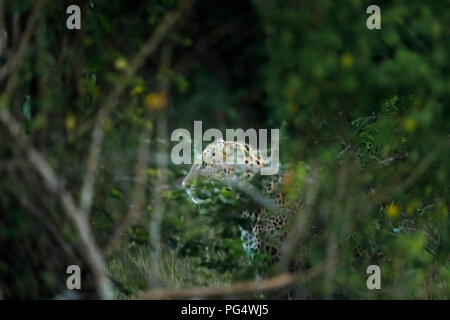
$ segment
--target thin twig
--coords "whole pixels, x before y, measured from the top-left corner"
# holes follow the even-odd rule
[[[71,246],[66,243],[60,233],[60,232],[50,219],[40,212],[34,204],[27,200],[28,199],[24,196],[25,192],[20,192],[14,193],[14,197],[19,201],[23,208],[24,208],[41,223],[46,228],[56,241],[74,262],[77,258]],[[19,191],[22,186],[13,182],[12,185],[13,189]],[[15,180],[11,174],[11,181]]]
[[[154,205],[149,224],[149,233],[151,246],[150,257],[149,283],[151,287],[160,285],[161,277],[160,263],[161,255],[161,225],[164,208],[164,202],[163,200],[165,188],[167,184],[167,165],[168,161],[167,152],[168,144],[165,139],[163,144],[161,141],[158,145],[158,162],[157,169],[159,173],[156,183],[156,187],[153,196]],[[167,138],[167,116],[164,111],[158,118],[157,136],[160,138]]]
[[[307,179],[305,199],[305,202],[303,206],[298,206],[286,239],[282,242],[280,265],[287,270],[290,262],[289,260],[292,255],[302,236],[305,236],[307,232],[309,232],[313,210],[320,188],[320,169],[316,168],[312,170],[311,179]]]
[[[405,179],[403,183],[400,184],[394,188],[373,198],[371,204],[372,206],[376,206],[392,198],[392,194],[398,194],[405,191],[409,188],[426,173],[428,168],[437,160],[442,147],[447,148],[449,144],[437,147],[431,152],[423,159],[412,173]]]
[[[237,283],[226,287],[213,288],[209,287],[198,287],[183,289],[166,289],[160,288],[154,289],[141,293],[138,298],[146,300],[161,299],[175,299],[198,298],[209,299],[246,294],[254,292],[269,291],[288,287],[293,285],[298,281],[297,277],[291,274],[281,274],[270,279],[248,282]]]
[[[5,28],[4,19],[4,1],[2,0],[0,0],[0,58],[1,58],[4,52],[7,47],[7,33]],[[0,68],[0,74],[2,73]],[[2,78],[0,76],[0,82]],[[3,66],[2,69],[4,68]]]
[[[140,137],[140,141],[137,158],[138,156],[135,172],[135,182],[132,194],[132,199],[129,211],[128,212],[122,222],[120,223],[107,246],[106,251],[110,254],[119,248],[120,240],[125,230],[130,226],[136,223],[140,218],[145,202],[145,194],[147,182],[147,175],[146,171],[147,169],[149,156],[148,151],[150,131],[145,124]]]
[[[21,42],[17,51],[7,62],[0,70],[0,82],[4,79],[10,74],[11,74],[8,81],[5,92],[7,96],[11,96],[17,84],[19,71],[20,67],[23,62],[25,55],[28,50],[30,40],[36,29],[36,25],[38,17],[42,10],[42,7],[46,4],[48,0],[43,0],[41,1],[36,1],[32,12],[31,13],[26,25],[26,28],[21,38]]]
[[[150,287],[160,285],[161,277],[160,263],[161,255],[161,225],[164,208],[164,204],[163,200],[165,188],[167,184],[168,147],[167,118],[167,110],[169,106],[169,96],[166,105],[159,115],[157,125],[157,135],[156,140],[158,141],[157,160],[157,168],[159,172],[153,196],[154,200],[154,206],[149,225],[149,230],[150,242],[152,246],[150,253],[150,258],[149,281]],[[168,44],[164,47],[161,59],[161,66],[166,67],[171,63],[173,48],[172,44]],[[167,78],[163,76],[160,82],[160,91],[167,96],[169,95],[169,83]]]

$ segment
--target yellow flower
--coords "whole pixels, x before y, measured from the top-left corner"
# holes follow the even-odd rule
[[[392,203],[387,207],[386,211],[386,215],[390,218],[394,218],[398,216],[400,212],[399,207],[393,203]]]
[[[138,85],[134,87],[131,92],[131,95],[134,96],[134,95],[142,93],[144,89],[143,86],[139,85]]]
[[[406,131],[410,132],[414,132],[416,128],[416,124],[415,120],[409,117],[403,121],[403,127],[405,130]]]
[[[69,114],[66,118],[65,120],[65,124],[67,129],[70,130],[74,129],[76,125],[76,118],[73,114]]]
[[[167,104],[167,97],[166,93],[162,92],[163,93],[152,93],[146,96],[145,101],[144,100],[145,105],[149,111],[155,111],[163,109]]]
[[[341,62],[344,67],[348,68],[352,66],[354,61],[352,54],[348,53],[344,53],[341,57]]]
[[[128,66],[128,62],[126,58],[120,57],[115,60],[114,65],[115,68],[120,71],[124,71]]]

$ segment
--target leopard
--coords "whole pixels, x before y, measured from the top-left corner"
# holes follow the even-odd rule
[[[206,184],[218,181],[224,183],[227,190],[238,189],[238,195],[251,200],[249,207],[245,207],[238,213],[248,223],[240,225],[242,244],[245,251],[251,258],[257,255],[266,257],[269,264],[277,264],[281,258],[281,247],[288,234],[290,222],[296,211],[301,210],[302,204],[296,200],[289,200],[283,189],[283,171],[281,167],[275,175],[261,175],[261,167],[270,166],[269,158],[261,154],[256,147],[248,143],[236,141],[228,141],[219,139],[205,146],[202,152],[202,163],[193,164],[188,173],[182,181],[182,186],[186,189],[189,196],[195,204],[200,205],[205,202],[196,195],[196,191],[192,184],[195,179],[202,179]],[[232,155],[232,161],[226,161],[228,155]]]

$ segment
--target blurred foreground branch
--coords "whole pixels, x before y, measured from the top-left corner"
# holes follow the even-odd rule
[[[297,279],[294,275],[288,274],[282,274],[265,280],[250,282],[243,282],[231,285],[227,287],[212,288],[206,287],[197,287],[185,289],[154,289],[141,293],[138,298],[146,300],[163,299],[175,299],[198,298],[208,299],[224,297],[249,293],[263,291],[269,291],[283,288],[291,286],[296,283]]]
[[[93,200],[93,192],[104,136],[104,125],[110,114],[118,105],[120,97],[138,70],[145,62],[158,48],[161,43],[175,24],[190,8],[192,1],[188,0],[182,2],[180,6],[166,16],[149,39],[134,58],[126,72],[105,100],[104,105],[100,108],[93,131],[86,172],[83,181],[79,208],[70,191],[63,186],[61,177],[52,167],[44,155],[34,147],[30,138],[24,133],[24,129],[16,118],[9,110],[9,103],[17,86],[17,78],[26,52],[30,51],[29,44],[36,30],[35,25],[42,7],[47,1],[36,2],[28,22],[19,47],[18,53],[7,60],[4,78],[8,76],[5,93],[1,100],[0,111],[0,121],[5,127],[14,141],[14,145],[24,152],[29,162],[42,178],[45,186],[52,193],[57,195],[64,210],[74,224],[79,234],[81,243],[86,253],[86,258],[94,274],[98,294],[101,298],[108,299],[112,298],[111,282],[108,277],[105,263],[100,249],[96,243],[89,221],[89,214]],[[128,218],[134,220],[142,208],[144,200],[144,191],[138,189],[134,201],[140,205],[129,213]],[[137,172],[142,179],[142,171],[145,173],[148,155],[145,155],[138,164]],[[145,142],[140,148],[143,155],[147,150]],[[122,232],[120,229],[118,238]]]
[[[5,65],[0,68],[0,81],[2,81],[9,76],[9,79],[5,91],[7,96],[11,96],[17,85],[19,75],[18,71],[19,67],[23,62],[29,46],[32,37],[36,29],[36,25],[40,14],[43,7],[47,4],[48,0],[44,0],[42,1],[36,1],[32,11],[26,23],[26,28],[21,37],[20,43],[14,54],[9,58]],[[6,48],[7,44],[7,38],[9,36],[4,29],[4,23],[2,20],[0,28],[0,41],[4,42],[3,46]],[[4,19],[0,15],[0,19]],[[3,10],[3,3],[2,8]]]
[[[59,177],[42,154],[32,146],[23,129],[18,122],[10,113],[5,106],[0,106],[0,120],[7,129],[17,145],[24,151],[30,163],[43,179],[45,185],[47,189],[58,196],[65,211],[73,222],[80,236],[81,243],[87,253],[86,257],[95,276],[97,289],[101,297],[107,299],[112,298],[111,284],[106,274],[106,269],[101,252],[96,244],[94,236],[90,227],[87,215],[78,209],[72,196],[60,183]]]
[[[141,216],[146,200],[145,193],[147,182],[147,173],[146,173],[149,157],[148,150],[150,131],[145,125],[140,136],[140,142],[137,156],[138,160],[136,164],[135,175],[135,183],[132,194],[132,198],[129,210],[126,216],[118,226],[107,246],[106,251],[110,254],[120,247],[120,239],[127,228],[135,224]]]
[[[193,1],[183,1],[179,8],[168,14],[149,39],[143,46],[139,52],[134,58],[124,76],[117,84],[106,100],[99,112],[95,126],[92,133],[92,139],[87,164],[87,170],[84,179],[81,195],[80,207],[84,211],[89,212],[92,206],[93,194],[93,189],[98,166],[98,160],[100,155],[102,143],[104,138],[104,125],[110,114],[117,106],[119,102],[119,98],[126,88],[129,82],[138,70],[144,63],[157,49],[165,37],[180,17],[188,11]]]
[[[157,169],[159,173],[153,195],[154,207],[149,224],[149,235],[152,248],[150,252],[150,267],[148,277],[150,287],[155,287],[159,285],[161,281],[161,272],[160,268],[161,252],[161,226],[164,209],[164,198],[168,182],[168,165],[169,160],[168,155],[168,127],[167,110],[170,106],[170,97],[168,97],[170,90],[169,82],[167,76],[161,76],[159,86],[162,93],[167,99],[166,104],[157,117],[157,141],[159,141],[157,151]],[[162,68],[167,68],[171,62],[173,50],[173,45],[167,44],[163,49],[163,53],[161,59]]]

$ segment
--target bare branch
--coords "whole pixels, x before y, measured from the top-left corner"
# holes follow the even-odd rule
[[[419,164],[416,168],[404,181],[404,182],[395,187],[394,189],[380,194],[372,198],[371,206],[376,206],[392,198],[392,194],[397,194],[403,192],[409,188],[421,178],[427,171],[432,164],[437,160],[442,148],[448,148],[450,144],[446,143],[448,144],[439,145],[424,158]]]
[[[251,184],[246,182],[245,180],[240,181],[239,179],[234,178],[229,180],[230,185],[240,191],[246,194],[254,201],[260,205],[268,209],[272,209],[275,208],[275,203],[273,199],[267,196],[266,196],[258,189]]]
[[[81,242],[87,254],[87,259],[94,274],[96,281],[97,290],[102,298],[112,298],[111,284],[108,278],[104,261],[101,252],[96,243],[89,224],[88,215],[92,204],[93,190],[100,152],[104,136],[103,127],[111,111],[117,106],[119,98],[132,78],[148,57],[155,52],[159,45],[180,16],[191,6],[192,1],[183,1],[179,9],[167,15],[151,37],[136,56],[122,79],[108,97],[99,112],[93,132],[87,171],[82,189],[81,200],[81,208],[78,208],[72,196],[60,183],[59,177],[42,154],[33,147],[28,137],[23,133],[23,129],[19,123],[9,111],[6,104],[12,96],[17,84],[18,71],[28,49],[29,42],[33,34],[40,10],[47,0],[37,1],[28,20],[26,29],[21,38],[17,54],[9,62],[4,78],[9,75],[3,105],[0,105],[0,120],[10,133],[18,147],[24,151],[28,160],[42,178],[47,189],[58,196],[65,211],[73,222],[79,233]]]
[[[407,178],[404,184],[404,188],[408,188],[416,182],[427,170],[433,163],[437,158],[439,154],[439,149],[437,149],[427,155],[421,162],[414,172]]]
[[[19,70],[24,58],[27,51],[30,40],[36,29],[36,24],[40,13],[42,8],[47,2],[49,0],[44,0],[40,1],[36,1],[32,12],[27,22],[26,28],[21,38],[21,42],[17,51],[0,70],[0,82],[4,79],[10,74],[11,74],[7,84],[5,92],[7,96],[11,96],[17,84]]]
[[[145,125],[140,136],[140,142],[138,152],[138,159],[135,171],[135,183],[132,195],[132,199],[129,211],[123,220],[119,225],[116,230],[107,246],[106,250],[109,254],[118,249],[121,237],[125,230],[139,220],[145,203],[145,193],[147,182],[147,176],[146,172],[149,158],[148,150],[150,130]]]
[[[82,213],[76,206],[72,196],[60,185],[58,176],[51,167],[43,155],[32,146],[28,138],[23,132],[23,130],[17,121],[4,106],[0,105],[0,120],[15,140],[15,142],[25,153],[29,161],[35,169],[42,177],[45,185],[50,191],[58,196],[66,213],[73,222],[80,236],[81,243],[86,251],[87,255],[87,259],[95,276],[97,289],[101,297],[107,299],[112,298],[111,283],[107,276],[106,269],[101,253],[96,243],[90,227],[87,215]]]
[[[161,275],[160,268],[161,250],[160,246],[161,240],[161,223],[163,215],[164,205],[163,199],[164,195],[165,187],[167,184],[167,165],[168,161],[167,152],[168,145],[167,140],[167,115],[163,112],[158,119],[157,136],[160,139],[165,142],[160,142],[158,146],[158,162],[157,169],[159,170],[160,174],[157,179],[156,186],[153,197],[154,199],[154,208],[152,212],[149,227],[149,234],[152,247],[150,254],[150,261],[149,280],[150,286],[155,286],[160,284]]]
[[[320,179],[319,168],[312,169],[311,177],[306,180],[305,206],[299,207],[294,218],[287,237],[282,243],[280,265],[285,269],[287,269],[289,264],[289,260],[303,235],[304,237],[309,230],[311,222],[311,217],[313,213],[313,206],[315,205],[319,190],[320,190]]]
[[[7,34],[4,23],[4,1],[2,0],[0,0],[0,56],[1,58],[7,46]],[[0,82],[2,78],[0,76]],[[0,75],[1,73],[1,68],[0,70]]]
[[[111,94],[107,97],[103,106],[98,113],[97,120],[92,135],[92,139],[87,164],[87,170],[85,175],[81,193],[81,197],[80,206],[83,212],[89,213],[92,205],[93,195],[93,190],[102,144],[104,137],[104,125],[112,110],[116,108],[118,104],[118,100],[130,81],[138,70],[150,56],[154,53],[161,43],[164,38],[174,25],[180,16],[181,16],[190,8],[192,1],[183,1],[180,7],[175,11],[168,14],[139,52],[135,57],[125,74],[115,87]]]
[[[47,216],[39,211],[35,203],[30,202],[26,197],[22,196],[25,194],[24,190],[21,190],[24,184],[23,183],[19,184],[19,183],[12,182],[11,187],[19,192],[14,193],[14,197],[18,200],[21,205],[44,226],[53,237],[56,241],[61,247],[72,259],[76,260],[76,256],[72,248],[69,244],[65,242],[63,237],[58,229]],[[11,178],[10,180],[12,181],[16,180],[12,174],[10,174]]]
[[[183,289],[161,289],[163,288],[154,289],[141,293],[137,298],[145,300],[166,299],[179,299],[196,298],[211,299],[245,294],[254,292],[269,291],[288,287],[293,285],[299,280],[293,274],[281,274],[270,279],[248,282],[243,282],[224,287],[215,288],[205,287],[198,287]]]

